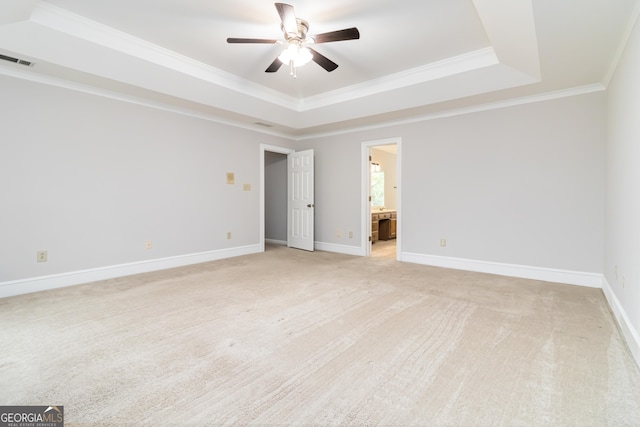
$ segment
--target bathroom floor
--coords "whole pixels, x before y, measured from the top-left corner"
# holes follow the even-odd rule
[[[386,241],[380,240],[376,241],[372,246],[371,252],[371,256],[381,258],[396,259],[396,239],[391,239]]]

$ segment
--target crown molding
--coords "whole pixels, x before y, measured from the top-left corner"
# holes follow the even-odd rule
[[[500,63],[492,47],[481,49],[443,60],[358,84],[306,98],[301,101],[301,112],[308,111],[377,94],[442,78],[461,73],[491,66]]]
[[[603,79],[603,86],[608,87],[616,71],[621,60],[635,26],[638,24],[640,15],[640,2],[637,2],[635,7],[631,15],[627,26],[626,27],[620,43],[616,50],[612,61],[611,62]]]
[[[206,114],[192,110],[128,95],[117,92],[39,74],[16,68],[16,66],[0,64],[0,75],[5,75],[11,77],[66,89],[138,105],[175,113],[268,135],[285,138],[294,141],[300,141],[347,134],[415,123],[443,118],[463,115],[563,98],[605,91],[606,87],[601,83],[597,83],[566,89],[482,104],[474,106],[454,109],[397,120],[388,121],[369,125],[353,127],[334,131],[311,133],[303,135],[295,135],[288,133],[222,118],[212,114]]]
[[[110,27],[42,1],[35,7],[28,21],[113,50],[135,58],[144,60],[215,85],[222,87],[298,112],[300,103],[298,99],[247,80],[225,71],[177,53]]]
[[[0,75],[6,76],[36,83],[91,95],[132,104],[187,116],[234,127],[269,135],[289,139],[293,139],[291,135],[272,129],[253,125],[221,117],[214,114],[207,114],[190,109],[176,106],[169,104],[130,95],[119,92],[49,76],[23,70],[17,68],[18,66],[0,64]]]
[[[473,106],[448,110],[416,116],[409,118],[389,121],[334,131],[311,133],[296,138],[297,141],[314,139],[324,137],[328,137],[379,129],[445,118],[510,107],[576,96],[605,91],[607,89],[600,83],[596,83],[587,85],[516,98],[509,99],[502,101],[485,103]]]

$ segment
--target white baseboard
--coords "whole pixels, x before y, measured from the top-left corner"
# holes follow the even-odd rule
[[[640,366],[640,336],[637,330],[635,329],[622,305],[614,293],[606,278],[603,281],[603,292],[619,325],[623,335],[638,366]]]
[[[348,255],[365,256],[363,248],[356,246],[352,246],[320,242],[314,242],[314,248],[318,250],[339,253]]]
[[[602,288],[603,278],[602,274],[564,270],[509,264],[440,256],[402,252],[402,261],[433,266],[500,275],[507,276],[583,286],[597,288]]]
[[[111,266],[39,277],[4,282],[0,282],[0,298],[69,286],[136,274],[178,267],[262,252],[261,244],[248,246],[197,253],[159,259],[143,261]]]
[[[287,245],[287,241],[272,239],[266,239],[265,237],[265,243],[268,243],[277,245],[281,245],[285,246]]]

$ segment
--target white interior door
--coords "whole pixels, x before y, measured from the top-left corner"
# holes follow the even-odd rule
[[[288,230],[287,243],[289,247],[312,251],[314,250],[314,154],[313,150],[307,150],[288,154],[288,165],[287,169],[288,177]]]

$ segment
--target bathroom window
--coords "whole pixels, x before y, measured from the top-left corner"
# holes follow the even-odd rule
[[[376,172],[371,172],[371,207],[384,207],[384,187],[385,189],[384,180],[384,171],[378,171]]]

